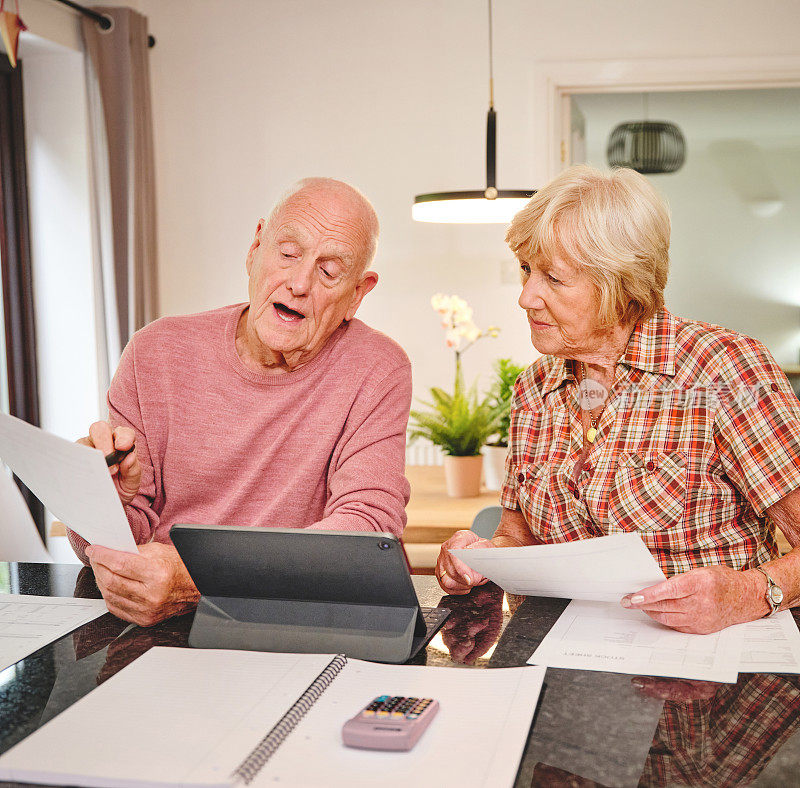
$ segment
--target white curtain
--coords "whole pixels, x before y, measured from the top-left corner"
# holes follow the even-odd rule
[[[132,9],[100,6],[92,9],[114,20],[111,29],[104,31],[90,17],[82,20],[86,57],[94,216],[94,280],[100,387],[103,398],[124,346],[134,332],[158,316],[155,198],[155,187],[147,18]]]

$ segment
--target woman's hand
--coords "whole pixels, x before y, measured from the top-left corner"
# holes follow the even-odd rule
[[[713,566],[694,569],[674,576],[665,581],[624,597],[621,601],[622,607],[641,610],[656,621],[684,633],[703,634],[713,633],[731,625],[755,620],[764,616],[769,610],[765,597],[766,582],[762,574],[755,570],[742,571],[722,566]]]
[[[503,616],[502,605],[504,592],[492,582],[475,589],[466,599],[448,599],[447,595],[439,601],[439,606],[450,607],[451,612],[442,628],[442,639],[454,663],[473,664],[497,642],[502,628]]]
[[[491,540],[483,539],[470,530],[459,530],[441,546],[440,553],[437,562],[435,573],[440,585],[446,593],[459,595],[466,594],[475,586],[485,584],[489,580],[477,573],[450,553],[450,549],[465,548],[490,548],[495,546]]]

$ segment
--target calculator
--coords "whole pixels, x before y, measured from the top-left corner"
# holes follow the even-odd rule
[[[345,745],[358,748],[405,751],[412,749],[439,710],[439,703],[435,699],[399,696],[381,695],[369,703],[357,714],[345,723],[342,730],[342,735]]]

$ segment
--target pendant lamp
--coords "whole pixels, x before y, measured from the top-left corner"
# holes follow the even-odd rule
[[[416,195],[412,209],[412,218],[417,221],[441,223],[507,223],[529,200],[536,190],[501,190],[496,187],[496,113],[493,102],[492,12],[492,0],[488,0],[489,20],[489,104],[486,129],[486,187],[480,190],[440,192]]]
[[[679,127],[672,122],[647,120],[647,95],[643,94],[643,112],[645,120],[619,124],[613,130],[607,143],[607,161],[611,167],[628,167],[642,174],[665,174],[677,171],[684,164],[686,153],[686,144],[685,139]]]

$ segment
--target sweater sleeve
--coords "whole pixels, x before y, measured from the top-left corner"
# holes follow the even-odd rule
[[[406,523],[405,507],[410,497],[410,486],[404,475],[406,431],[411,401],[411,366],[406,362],[392,370],[354,403],[345,430],[332,458],[328,480],[328,498],[322,519],[309,527],[333,530],[389,532],[400,538]]]
[[[109,388],[107,399],[109,414],[109,420],[113,427],[126,426],[134,429],[136,450],[142,469],[142,477],[139,491],[131,503],[124,507],[136,544],[143,544],[151,541],[159,523],[159,516],[153,507],[157,494],[156,476],[150,445],[155,442],[155,436],[148,434],[140,405],[139,388],[136,367],[135,335],[123,353],[120,363]]]

